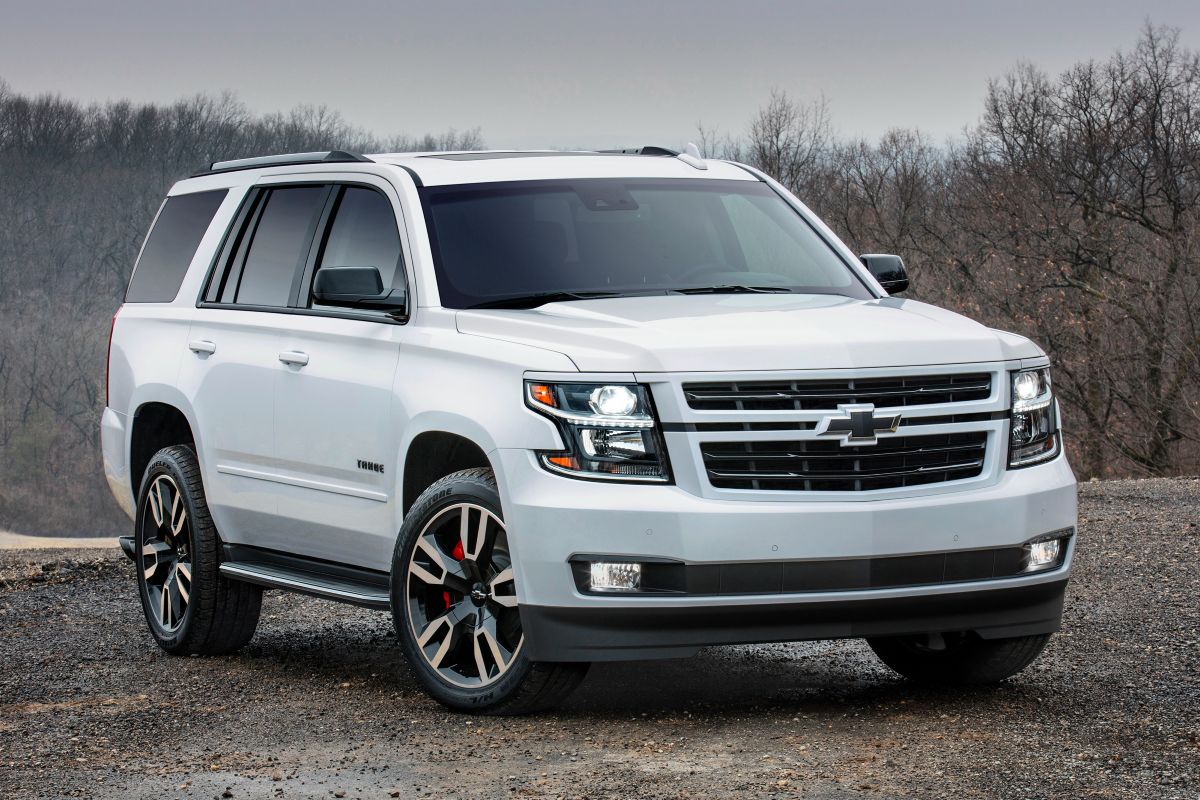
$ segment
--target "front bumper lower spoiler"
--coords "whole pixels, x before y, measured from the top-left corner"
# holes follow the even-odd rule
[[[613,607],[602,604],[586,607],[521,606],[527,656],[536,661],[613,661],[689,657],[705,646],[829,639],[913,635],[935,632],[972,631],[984,638],[993,639],[1050,633],[1060,628],[1067,579],[1014,587],[901,597],[740,605],[637,607]]]

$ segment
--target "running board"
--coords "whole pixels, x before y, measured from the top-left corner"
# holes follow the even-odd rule
[[[119,545],[123,553],[132,561],[137,562],[137,556],[135,550],[135,540],[133,536],[123,536],[118,538]]]
[[[269,588],[291,591],[369,608],[385,610],[390,609],[390,599],[388,587],[379,580],[366,580],[348,576],[314,572],[258,562],[236,561],[226,561],[220,565],[221,574],[229,578]]]

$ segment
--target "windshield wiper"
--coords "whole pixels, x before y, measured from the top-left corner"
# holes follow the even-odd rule
[[[567,301],[617,297],[623,294],[619,292],[607,291],[582,291],[578,292],[556,291],[511,296],[483,302],[472,305],[470,309],[503,308],[534,308],[549,303]]]
[[[793,290],[783,287],[738,285],[717,285],[719,286],[679,288],[670,290],[682,294],[755,293],[789,293]]]

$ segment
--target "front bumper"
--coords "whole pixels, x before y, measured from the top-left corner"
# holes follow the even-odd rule
[[[690,565],[787,563],[869,559],[1014,547],[1037,535],[1076,526],[1076,483],[1064,456],[1037,467],[1003,472],[997,481],[982,488],[882,500],[762,502],[703,498],[675,486],[611,484],[562,478],[542,470],[529,450],[495,450],[528,652],[536,660],[601,660],[685,656],[706,645],[969,630],[989,638],[1056,631],[1073,553],[1073,539],[1061,567],[1029,576],[847,591],[772,591],[768,588],[737,594],[584,594],[576,587],[570,563],[572,556],[595,553],[618,560],[669,559]]]

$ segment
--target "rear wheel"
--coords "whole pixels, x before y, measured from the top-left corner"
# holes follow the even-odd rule
[[[134,541],[140,597],[150,632],[161,649],[173,654],[219,654],[235,651],[251,639],[257,626],[261,604],[261,588],[229,580],[219,573],[220,541],[208,511],[196,456],[189,446],[171,446],[160,451],[149,461],[138,500]]]
[[[518,607],[512,559],[493,473],[485,469],[470,469],[451,474],[427,488],[406,516],[393,560],[392,603],[395,625],[406,657],[420,681],[434,698],[453,709],[492,714],[523,714],[553,706],[578,685],[589,665],[533,663],[523,653],[524,637]]]
[[[1049,634],[1003,639],[984,639],[973,633],[950,633],[930,636],[875,638],[868,639],[868,644],[880,659],[893,670],[912,681],[923,683],[977,685],[998,683],[1020,672],[1039,656],[1049,639]]]

